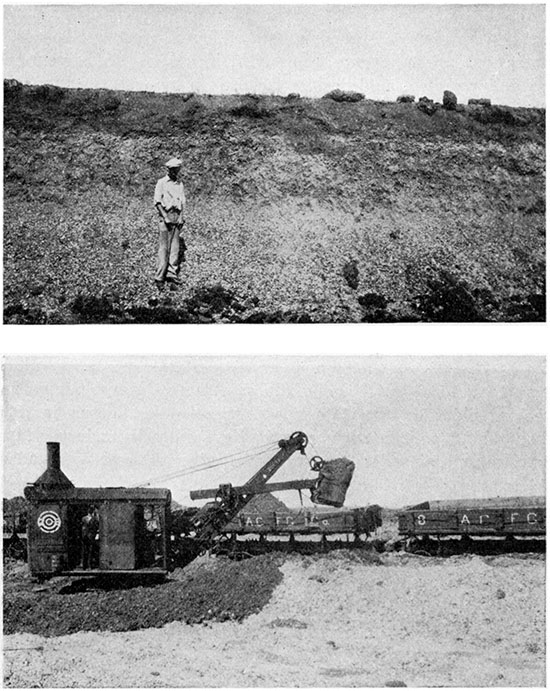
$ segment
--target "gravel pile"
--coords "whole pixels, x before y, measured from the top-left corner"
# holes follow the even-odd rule
[[[122,589],[106,589],[96,582],[97,589],[77,593],[78,582],[64,588],[4,592],[4,634],[27,632],[44,636],[60,636],[81,631],[125,631],[160,627],[170,622],[177,621],[193,624],[208,621],[241,621],[250,615],[259,612],[268,602],[274,589],[283,578],[278,566],[281,558],[266,555],[239,562],[232,562],[221,559],[181,571],[169,582],[154,586],[139,586]],[[93,580],[88,587],[95,585]]]

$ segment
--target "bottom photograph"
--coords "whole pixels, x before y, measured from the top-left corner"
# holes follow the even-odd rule
[[[545,686],[545,359],[541,357],[301,357],[36,356],[4,358],[3,475],[3,682],[7,688],[292,687],[539,687]]]

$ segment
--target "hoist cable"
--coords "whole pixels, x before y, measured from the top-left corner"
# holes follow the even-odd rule
[[[262,454],[260,453],[258,454],[253,454],[249,456],[246,456],[242,458],[237,460],[232,467],[232,469],[237,469],[241,468],[250,458],[252,458]],[[217,465],[225,465],[225,463],[221,463]]]
[[[187,469],[163,476],[159,476],[148,481],[140,483],[138,486],[149,485],[153,482],[162,482],[176,479],[180,477],[200,472],[204,472],[224,465],[235,463],[255,457],[263,454],[265,451],[256,452],[256,453],[220,461],[216,463],[210,462],[194,467],[191,469]]]
[[[270,442],[266,444],[219,457],[209,460],[188,468],[152,478],[135,485],[134,487],[142,486],[161,481],[175,479],[182,476],[211,469],[227,464],[245,460],[264,453],[276,446],[276,442]],[[255,453],[249,453],[247,452],[255,451]]]
[[[178,473],[176,477],[192,474],[196,473],[196,472],[208,470],[222,466],[232,463],[237,464],[245,460],[256,457],[260,455],[263,455],[264,451],[261,451],[229,460],[222,461],[210,465],[205,468],[201,468],[193,470],[182,471]]]

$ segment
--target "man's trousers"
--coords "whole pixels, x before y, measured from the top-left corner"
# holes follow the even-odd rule
[[[180,239],[179,234],[181,231],[181,227],[174,225],[166,225],[162,219],[159,223],[159,244],[156,275],[155,276],[155,281],[162,281],[178,277],[179,269]]]

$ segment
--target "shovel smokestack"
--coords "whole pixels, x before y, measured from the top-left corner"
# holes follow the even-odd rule
[[[48,470],[60,470],[60,446],[59,442],[47,442],[47,466]]]
[[[70,488],[75,486],[71,482],[60,469],[60,446],[59,442],[47,442],[47,469],[34,484],[46,488]]]

